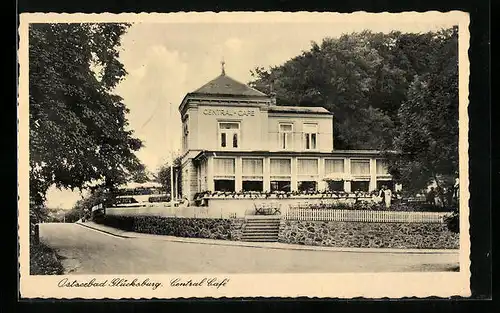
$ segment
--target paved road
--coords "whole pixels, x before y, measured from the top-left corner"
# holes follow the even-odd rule
[[[63,263],[68,273],[83,274],[127,274],[168,273],[272,273],[337,272],[390,272],[413,271],[448,271],[458,266],[458,254],[417,254],[322,251],[283,250],[248,247],[228,246],[173,242],[147,238],[122,238],[110,235],[75,224],[48,223],[39,225],[41,240],[55,249],[64,259]]]

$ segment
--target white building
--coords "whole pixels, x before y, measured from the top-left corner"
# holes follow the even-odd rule
[[[371,191],[379,189],[382,184],[394,189],[392,181],[380,152],[372,150],[334,150],[333,114],[321,107],[277,106],[273,98],[227,76],[223,70],[219,76],[193,92],[187,94],[179,107],[183,126],[182,149],[182,195],[191,200],[196,193],[206,191],[301,191],[306,190]]]

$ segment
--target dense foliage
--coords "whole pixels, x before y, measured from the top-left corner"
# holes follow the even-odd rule
[[[65,218],[66,222],[75,222],[85,216],[87,211],[87,218],[88,218],[92,208],[93,207],[100,204],[108,205],[113,198],[111,192],[104,188],[97,188],[91,192],[88,196],[80,200],[78,200],[71,210],[67,212]]]
[[[234,235],[235,228],[231,219],[215,218],[184,218],[172,217],[150,216],[131,216],[105,215],[96,220],[97,223],[127,231],[159,235],[194,238],[206,238],[224,240],[230,240],[235,239]]]
[[[393,161],[394,174],[404,184],[410,188],[419,189],[424,187],[431,181],[435,181],[440,188],[451,190],[458,175],[458,137],[459,133],[458,120],[458,55],[457,51],[458,43],[455,31],[444,32],[435,39],[436,44],[430,69],[427,73],[415,77],[408,91],[407,100],[403,102],[398,112],[398,116],[400,123],[393,147],[402,152],[401,157]]]
[[[53,249],[49,247],[42,243],[37,244],[30,244],[30,251],[29,255],[30,259],[30,275],[60,275],[64,274],[64,269],[61,262],[60,258]]]
[[[258,68],[251,72],[254,78],[250,85],[264,92],[276,94],[277,105],[321,106],[334,113],[334,149],[378,149],[386,151],[396,150],[401,153],[391,160],[390,169],[406,189],[421,190],[432,180],[438,180],[438,184],[455,176],[458,169],[458,44],[458,27],[438,31],[420,34],[393,32],[388,34],[367,32],[345,34],[338,38],[326,38],[320,43],[313,43],[310,49],[282,64],[268,69]]]
[[[161,166],[157,171],[155,178],[156,181],[161,184],[166,193],[169,194],[171,190],[171,172],[172,168],[168,163]],[[181,167],[181,159],[182,158],[178,157],[174,159],[173,167],[174,165],[174,184],[177,188],[177,193],[182,195],[182,171],[180,171]],[[175,180],[177,176],[177,183]]]
[[[64,188],[85,188],[88,183],[96,181],[103,181],[107,187],[122,183],[137,170],[142,168],[134,152],[142,146],[141,141],[133,137],[126,117],[128,110],[120,97],[112,93],[114,88],[127,73],[118,59],[119,53],[120,39],[129,25],[111,23],[85,24],[76,23],[70,24],[59,24],[31,24],[29,32],[30,158],[30,193],[32,201],[38,205],[44,202],[47,189],[52,185]]]

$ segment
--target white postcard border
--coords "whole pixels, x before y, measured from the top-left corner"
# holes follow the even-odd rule
[[[169,13],[83,14],[27,13],[21,14],[19,31],[20,41],[18,54],[20,67],[19,79],[18,128],[18,165],[19,183],[18,222],[20,278],[20,292],[22,298],[56,298],[60,299],[79,298],[88,299],[157,298],[228,297],[307,297],[350,298],[355,297],[378,298],[470,296],[470,262],[468,166],[468,99],[469,69],[468,50],[470,37],[469,32],[469,17],[467,13],[455,11],[444,13],[434,11],[422,13],[413,12],[395,13],[375,13],[357,12],[348,14],[303,12],[290,13],[278,12],[227,12],[217,13],[209,12]],[[29,276],[29,187],[28,136],[29,132],[28,57],[28,24],[46,22],[115,22],[208,23],[216,21],[220,23],[233,23],[320,22],[331,23],[346,18],[352,23],[376,23],[377,19],[393,19],[399,23],[417,23],[421,18],[440,20],[444,18],[454,19],[459,27],[459,111],[460,126],[459,130],[460,190],[460,271],[452,273],[368,273],[268,274],[179,274],[151,275],[85,275]],[[154,289],[150,287],[57,287],[64,278],[71,280],[101,282],[118,278],[145,280],[162,283],[161,287]],[[219,280],[229,279],[224,286],[176,287],[169,286],[174,278],[196,281],[215,277]]]

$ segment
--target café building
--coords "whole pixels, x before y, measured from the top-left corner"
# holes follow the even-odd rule
[[[242,191],[269,192],[281,191],[290,192],[331,190],[348,192],[377,190],[383,185],[394,188],[386,163],[378,150],[335,150],[334,143],[335,137],[333,131],[334,117],[332,113],[321,107],[277,106],[274,98],[233,79],[226,74],[223,68],[219,76],[184,97],[179,107],[182,123],[182,196],[192,200],[195,194],[207,191],[238,192]]]

